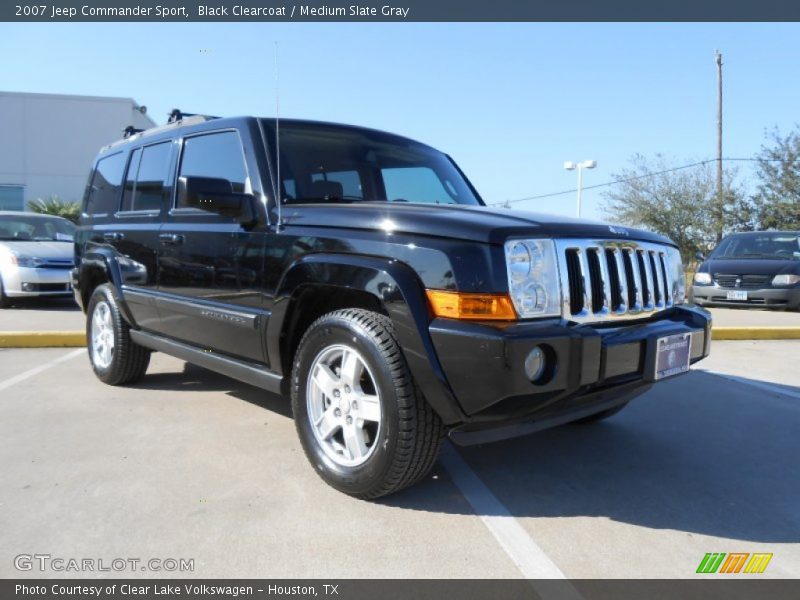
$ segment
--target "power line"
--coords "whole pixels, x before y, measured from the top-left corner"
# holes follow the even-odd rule
[[[716,162],[716,159],[709,159],[703,161],[642,175],[583,187],[583,190],[594,189],[634,181],[698,166],[710,163]],[[491,204],[494,205],[502,205],[557,196],[576,193],[578,188],[573,188],[567,190],[505,201]]]
[[[682,170],[712,163],[717,163],[719,159],[708,159],[698,162],[650,173],[588,186],[583,186],[582,190],[587,190],[599,188],[625,183]],[[520,202],[547,198],[576,193],[578,188],[574,188],[561,191],[543,194],[499,202],[491,203],[490,206],[504,206]],[[722,161],[772,162],[780,162],[781,159],[734,158],[723,158]]]

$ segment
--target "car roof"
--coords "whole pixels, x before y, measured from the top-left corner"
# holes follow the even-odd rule
[[[111,143],[101,149],[100,154],[104,155],[121,149],[138,141],[150,138],[154,141],[158,139],[174,137],[181,134],[184,130],[197,131],[220,129],[241,126],[246,123],[257,120],[269,125],[275,122],[274,118],[248,116],[228,117],[211,117],[200,115],[193,115],[171,123],[141,131]],[[291,127],[292,125],[307,126],[329,127],[372,135],[378,135],[402,143],[410,143],[430,148],[427,144],[393,133],[366,127],[332,122],[300,119],[280,118],[280,125]]]

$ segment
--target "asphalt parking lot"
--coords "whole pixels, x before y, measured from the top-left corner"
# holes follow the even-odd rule
[[[354,500],[327,487],[313,472],[302,453],[286,403],[281,398],[168,357],[155,354],[148,376],[134,388],[111,388],[94,379],[83,349],[0,349],[0,577],[64,576],[64,572],[18,572],[12,558],[21,553],[45,553],[62,558],[194,558],[194,571],[169,576],[215,577],[426,578],[485,578],[539,576],[642,578],[692,577],[706,552],[767,552],[775,555],[762,577],[800,577],[800,436],[800,371],[796,370],[800,341],[715,342],[712,357],[689,374],[659,385],[612,419],[592,426],[566,426],[516,440],[469,448],[447,447],[431,478],[414,488],[374,503]],[[165,576],[159,572],[141,572],[135,576]]]

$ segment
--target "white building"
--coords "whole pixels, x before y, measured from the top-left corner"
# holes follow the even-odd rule
[[[81,201],[92,160],[101,147],[122,137],[124,129],[129,126],[142,129],[153,127],[155,123],[133,99],[126,98],[4,92],[0,91],[0,210],[25,210],[29,201],[54,195],[65,201]]]

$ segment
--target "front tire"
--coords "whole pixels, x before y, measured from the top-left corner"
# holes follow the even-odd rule
[[[130,327],[121,314],[111,288],[107,283],[97,287],[93,292],[88,306],[86,332],[88,351],[93,370],[99,379],[108,385],[122,385],[132,383],[143,377],[149,364],[151,351],[134,343],[130,337]]]
[[[427,475],[437,459],[443,428],[441,421],[417,388],[395,337],[391,321],[383,315],[362,309],[344,309],[327,314],[315,321],[305,333],[296,353],[292,372],[291,393],[295,424],[306,455],[321,477],[334,488],[357,498],[372,499],[392,493],[412,485]]]

